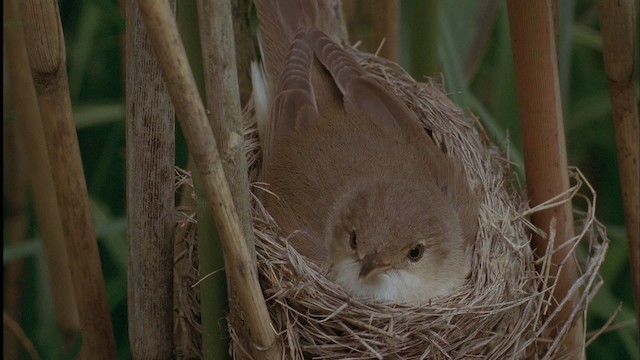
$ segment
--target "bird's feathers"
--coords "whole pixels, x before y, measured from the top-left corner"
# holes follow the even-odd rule
[[[335,0],[310,1],[306,0],[253,0],[259,20],[259,37],[262,59],[266,66],[268,77],[275,80],[280,74],[291,44],[299,28],[316,28],[333,37],[334,42],[346,39],[346,35],[339,22],[340,10],[339,1]],[[272,86],[277,85],[273,81]]]
[[[373,188],[381,199],[391,196],[397,200],[383,202],[388,209],[373,207],[380,212],[374,217],[379,222],[388,222],[389,226],[374,224],[379,233],[397,227],[416,231],[428,237],[428,224],[440,223],[448,235],[455,238],[453,252],[460,258],[475,237],[477,225],[478,197],[470,188],[464,170],[456,159],[447,155],[439,148],[404,102],[395,95],[389,84],[370,75],[358,62],[353,53],[344,49],[336,35],[338,27],[332,1],[278,1],[254,0],[260,23],[260,38],[265,74],[257,65],[253,67],[254,99],[263,154],[262,179],[277,196],[264,195],[260,200],[284,231],[291,234],[290,243],[301,253],[313,261],[323,264],[331,254],[328,243],[327,226],[340,221],[335,213],[349,198],[347,194]],[[433,281],[459,285],[466,267],[451,263],[442,269],[459,275],[456,281],[446,281],[434,275]],[[411,235],[401,239],[402,250],[411,245]],[[407,192],[420,195],[420,201],[414,201]],[[407,216],[404,222],[393,217]],[[399,257],[406,261],[406,254]]]

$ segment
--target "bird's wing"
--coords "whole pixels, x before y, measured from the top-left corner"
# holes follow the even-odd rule
[[[324,33],[316,28],[304,28],[298,30],[285,59],[285,63],[277,84],[270,117],[264,119],[267,138],[262,141],[267,147],[273,143],[274,134],[281,135],[293,130],[301,130],[307,126],[309,122],[323,117],[335,121],[343,121],[342,117],[330,115],[344,111],[357,119],[366,121],[365,126],[375,125],[392,137],[421,131],[421,127],[413,114],[390,90],[386,88],[365,71],[357,62],[354,57]],[[336,88],[342,98],[342,104],[318,104],[315,91],[325,89],[325,77],[329,80],[330,86]],[[313,68],[315,56],[330,76],[313,79],[312,74],[318,70]],[[345,109],[332,109],[328,107],[342,105]],[[315,80],[319,83],[311,83]]]
[[[265,65],[267,78],[272,81],[270,91],[274,91],[277,79],[281,74],[289,53],[290,47],[299,29],[308,28],[317,28],[339,41],[346,40],[345,30],[340,23],[340,2],[336,0],[324,0],[320,1],[300,0],[253,0],[259,21],[259,41],[261,50],[262,60]]]
[[[313,51],[307,40],[307,29],[302,29],[297,32],[286,57],[285,65],[279,78],[270,111],[261,108],[260,102],[256,101],[258,127],[265,160],[270,158],[270,150],[277,140],[276,137],[282,137],[296,130],[301,130],[307,126],[309,122],[319,118],[318,106],[311,81],[311,68],[313,60]],[[256,86],[260,82],[255,79],[260,77],[254,75],[254,92],[267,92],[266,85]],[[254,95],[256,100],[261,97]]]
[[[302,29],[297,34],[290,48],[283,71],[278,82],[271,118],[272,126],[271,132],[284,133],[306,126],[307,122],[319,117],[318,108],[311,80],[311,67],[313,59],[313,51],[307,40],[307,31]]]
[[[394,95],[390,89],[386,88],[365,71],[357,62],[353,55],[345,50],[320,30],[311,29],[308,38],[320,63],[324,66],[333,79],[343,97],[346,113],[357,115],[365,115],[364,118],[369,120],[376,126],[392,135],[397,135],[399,131],[415,132],[421,129],[413,113]]]

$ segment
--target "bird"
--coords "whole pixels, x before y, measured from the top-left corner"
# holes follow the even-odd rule
[[[259,24],[259,42],[262,64],[254,63],[252,69],[253,95],[262,155],[260,178],[265,188],[258,197],[291,246],[309,261],[318,265],[329,279],[335,282],[354,298],[404,302],[426,301],[449,294],[464,285],[470,273],[472,250],[478,227],[479,194],[471,187],[461,162],[445,152],[432,138],[406,103],[394,94],[391,85],[371,75],[344,46],[338,35],[339,28],[331,2],[307,0],[278,1],[254,0]]]

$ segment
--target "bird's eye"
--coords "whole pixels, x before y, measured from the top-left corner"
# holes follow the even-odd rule
[[[350,236],[349,241],[349,245],[352,250],[355,250],[357,246],[357,235],[355,229],[352,229],[349,234]]]
[[[419,244],[410,249],[407,255],[408,259],[413,262],[415,262],[419,261],[422,257],[424,253],[424,246],[425,245]]]

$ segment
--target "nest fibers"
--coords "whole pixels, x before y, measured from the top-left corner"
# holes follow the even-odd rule
[[[573,187],[546,204],[530,210],[526,201],[514,187],[510,163],[488,139],[480,124],[468,118],[448,99],[438,84],[418,83],[385,60],[353,50],[362,65],[382,82],[387,82],[422,122],[423,126],[444,151],[461,159],[472,184],[481,188],[484,195],[479,212],[479,227],[473,254],[472,271],[466,285],[453,294],[424,303],[396,303],[352,298],[339,286],[326,277],[317,266],[308,262],[286,243],[286,234],[278,234],[269,216],[258,203],[254,208],[254,228],[260,279],[274,327],[287,359],[458,359],[463,358],[502,359],[509,358],[524,359],[561,358],[571,356],[561,345],[572,323],[578,318],[585,316],[588,303],[601,284],[597,271],[604,258],[608,242],[602,225],[594,217],[595,194],[576,169],[571,172]],[[567,298],[555,300],[561,305],[568,304],[569,296],[576,298],[569,318],[553,334],[550,324],[559,320],[548,299],[555,283],[548,275],[554,234],[546,234],[551,244],[544,258],[535,260],[530,247],[530,231],[542,233],[527,221],[529,214],[575,199],[583,199],[587,212],[575,212],[576,236],[563,246],[585,245],[586,253],[583,259],[570,258],[565,260],[578,262],[582,273],[570,290]],[[251,104],[245,113],[250,179],[256,181],[261,156]],[[182,286],[179,297],[192,300],[181,301],[188,309],[178,309],[179,314],[198,314],[194,291]],[[248,357],[237,334],[239,325],[230,323],[233,358]],[[197,268],[196,256],[192,256],[193,267],[177,277],[192,277]],[[578,193],[585,183],[589,191],[587,196]],[[190,255],[197,242],[191,241]],[[200,357],[198,352],[186,351],[194,356]]]

